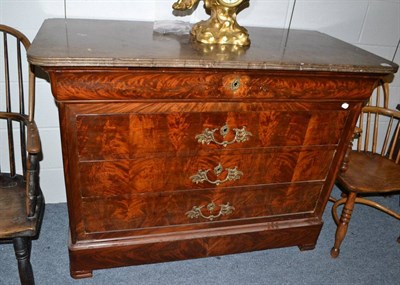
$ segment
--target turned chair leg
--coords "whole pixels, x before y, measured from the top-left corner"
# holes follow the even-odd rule
[[[31,239],[24,237],[14,238],[13,241],[14,249],[17,261],[18,261],[18,267],[21,285],[35,285],[34,280],[32,268],[30,261]]]
[[[357,194],[352,192],[350,192],[347,198],[347,200],[342,211],[342,213],[338,224],[335,236],[335,240],[333,248],[331,250],[331,256],[334,258],[338,257],[340,252],[340,247],[342,242],[346,235],[348,227],[351,217],[355,202]]]

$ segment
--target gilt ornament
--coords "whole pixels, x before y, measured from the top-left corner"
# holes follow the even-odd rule
[[[210,11],[210,19],[196,23],[191,30],[191,36],[197,41],[206,44],[233,45],[242,46],[246,46],[250,45],[250,41],[248,31],[237,23],[236,16],[239,6],[247,0],[204,0],[204,6],[206,11]],[[172,5],[173,9],[184,11],[193,9],[201,0],[178,0]]]

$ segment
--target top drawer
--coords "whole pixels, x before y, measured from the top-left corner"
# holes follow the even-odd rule
[[[228,103],[177,103],[138,103],[88,104],[68,104],[68,109],[76,113],[72,124],[76,125],[76,135],[77,149],[80,160],[103,160],[124,159],[166,153],[173,153],[177,155],[188,155],[188,153],[213,150],[224,150],[246,148],[260,148],[290,146],[336,145],[339,141],[349,112],[343,109],[340,103],[335,102],[319,104],[313,103]]]
[[[336,78],[321,75],[298,73],[285,73],[262,71],[205,70],[200,71],[191,69],[177,70],[160,70],[152,71],[147,69],[139,70],[114,69],[110,70],[70,70],[66,69],[56,73],[50,71],[52,90],[57,100],[128,100],[149,99],[153,100],[160,99],[193,99],[197,100],[212,99],[338,99],[352,100],[357,99],[368,99],[376,81],[363,78],[348,78],[340,75]]]

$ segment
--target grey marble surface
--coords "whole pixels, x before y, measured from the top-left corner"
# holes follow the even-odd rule
[[[347,72],[370,73],[392,73],[399,69],[397,65],[361,49],[319,32],[302,30],[287,30],[268,28],[248,27],[251,40],[251,47],[240,47],[229,45],[207,45],[193,42],[188,34],[171,33],[160,33],[154,30],[154,22],[143,22],[108,20],[68,19],[49,19],[44,22],[28,52],[28,59],[32,64],[47,67],[55,66],[60,67],[149,67],[206,68],[281,70]]]

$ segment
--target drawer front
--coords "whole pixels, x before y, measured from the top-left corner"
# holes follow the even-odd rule
[[[270,103],[211,103],[207,104],[195,103],[135,104],[97,104],[95,108],[86,110],[84,105],[75,106],[76,112],[77,147],[80,160],[102,160],[125,159],[146,156],[150,154],[173,153],[177,155],[184,155],[195,152],[221,149],[226,150],[248,148],[262,148],[286,146],[336,145],[339,141],[348,113],[339,103],[316,104],[312,103],[282,103],[278,104]]]
[[[127,159],[108,161],[88,161],[79,163],[80,182],[81,196],[86,197],[110,197],[128,194],[155,192],[163,192],[190,189],[204,189],[216,187],[220,188],[277,183],[308,181],[321,181],[325,180],[335,153],[335,148],[325,146],[311,149],[298,148],[249,150],[238,153],[234,151],[226,152],[217,151],[211,152],[206,155],[192,156],[176,156],[172,154],[160,157],[154,157],[150,156],[127,160]]]
[[[65,69],[57,74],[50,72],[53,93],[57,100],[106,100],[159,99],[197,99],[202,100],[210,98],[227,99],[245,99],[249,98],[276,99],[280,100],[291,99],[338,99],[342,98],[355,99],[364,99],[368,98],[374,86],[374,80],[368,81],[364,78],[356,78],[342,77],[332,78],[332,74],[326,75],[313,75],[301,73],[279,73],[279,71],[268,72],[250,71],[245,72],[228,70],[207,70],[197,71],[192,69],[171,71],[171,70],[152,71],[146,70],[116,70],[110,71],[92,69],[88,71],[82,70],[77,71]]]
[[[343,102],[233,102],[165,102],[76,103],[63,105],[68,127],[68,144],[64,145],[68,151],[70,167],[69,181],[73,183],[69,189],[69,195],[73,196],[79,209],[74,218],[78,223],[77,232],[81,238],[87,238],[86,233],[94,235],[111,231],[130,231],[161,227],[201,225],[209,223],[219,226],[220,221],[243,223],[242,219],[284,219],[289,215],[300,217],[312,215],[335,156],[340,138],[350,110],[354,107],[351,101],[347,109],[342,107]],[[244,129],[251,134],[241,141],[235,129]],[[213,131],[212,141],[202,143],[207,129]]]
[[[321,191],[322,183],[301,183],[288,185],[275,185],[245,188],[239,187],[228,189],[213,189],[197,191],[190,191],[168,192],[144,195],[124,195],[105,199],[95,198],[87,198],[82,200],[82,209],[85,230],[86,234],[95,233],[165,227],[180,225],[212,223],[231,222],[236,220],[268,217],[272,218],[288,215],[302,215],[313,212]],[[174,232],[174,227],[169,230]]]

